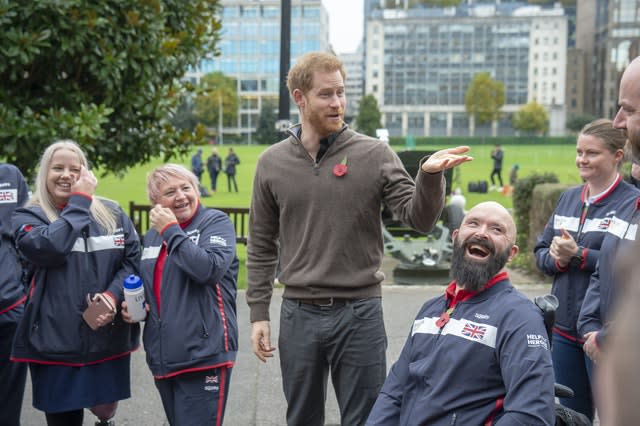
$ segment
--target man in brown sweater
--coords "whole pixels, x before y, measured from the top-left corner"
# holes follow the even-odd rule
[[[327,375],[330,371],[341,413],[342,425],[363,425],[386,377],[386,337],[382,313],[381,296],[383,245],[380,214],[383,203],[405,223],[423,232],[431,230],[442,211],[444,196],[443,170],[471,160],[465,147],[445,149],[423,159],[415,183],[407,173],[398,157],[387,144],[349,129],[343,120],[346,105],[343,66],[335,56],[323,52],[304,55],[289,72],[287,85],[300,113],[300,124],[288,129],[289,137],[266,150],[259,159],[255,175],[250,217],[247,266],[248,272],[247,302],[250,308],[253,351],[261,361],[273,356],[269,320],[269,308],[277,264],[279,281],[285,286],[280,318],[279,352],[289,425],[323,425]]]

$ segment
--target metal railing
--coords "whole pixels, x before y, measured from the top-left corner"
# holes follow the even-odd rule
[[[227,214],[230,218],[234,226],[236,234],[236,243],[247,245],[249,212],[249,208],[225,207],[214,207],[217,209]],[[129,207],[129,216],[133,223],[139,235],[142,236],[149,228],[149,212],[152,206],[144,204],[137,204],[130,200]]]

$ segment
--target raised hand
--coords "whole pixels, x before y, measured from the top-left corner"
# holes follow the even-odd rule
[[[93,173],[85,167],[81,166],[79,175],[77,180],[71,184],[71,192],[78,192],[92,196],[95,192],[97,185],[97,179]]]
[[[177,218],[171,209],[163,207],[159,204],[156,204],[151,210],[149,214],[150,222],[151,227],[159,233],[171,222],[177,222]]]
[[[446,169],[452,168],[467,161],[472,161],[473,157],[466,155],[460,155],[469,151],[471,147],[465,146],[459,146],[457,147],[440,150],[431,155],[421,166],[422,170],[427,173],[436,173]]]

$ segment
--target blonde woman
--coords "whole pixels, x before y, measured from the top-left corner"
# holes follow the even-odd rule
[[[30,363],[34,407],[45,412],[48,426],[83,424],[84,408],[89,408],[100,419],[95,425],[112,425],[118,401],[130,397],[130,353],[139,346],[139,327],[124,322],[116,311],[97,316],[95,330],[91,328],[82,316],[91,298],[101,295],[115,307],[123,298],[123,281],[129,274],[137,273],[140,251],[139,239],[130,220],[115,203],[95,196],[97,180],[89,169],[85,155],[76,142],[66,140],[53,143],[44,151],[39,165],[34,195],[25,207],[16,210],[12,222],[18,250],[29,263],[33,272],[23,319],[19,325],[13,347],[12,356],[13,361]]]

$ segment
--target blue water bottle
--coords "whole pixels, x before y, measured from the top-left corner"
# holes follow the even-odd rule
[[[145,319],[146,316],[144,288],[142,279],[136,275],[132,274],[124,280],[124,297],[127,304],[127,308],[133,322],[137,322]]]

